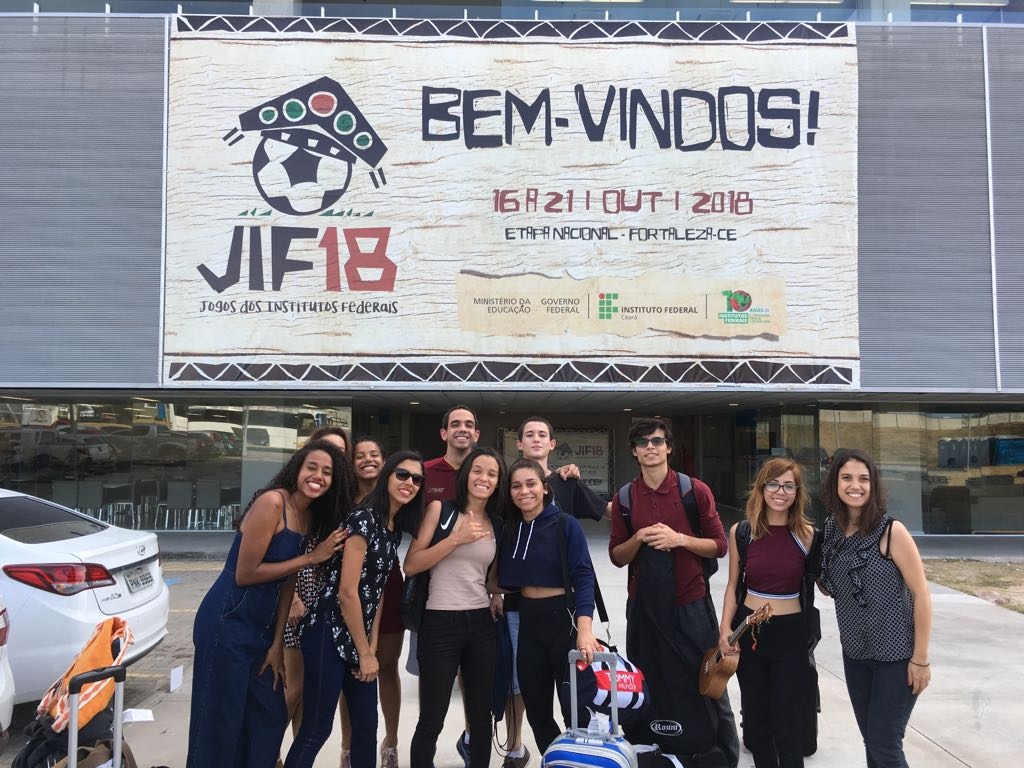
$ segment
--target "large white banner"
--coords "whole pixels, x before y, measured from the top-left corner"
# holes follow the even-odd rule
[[[274,368],[279,383],[332,386],[370,381],[437,381],[438,365],[465,381],[494,381],[496,366],[529,362],[511,381],[537,381],[554,365],[563,373],[547,381],[575,383],[563,364],[593,383],[661,383],[648,372],[672,362],[699,361],[689,383],[794,384],[777,370],[809,372],[798,384],[857,385],[857,58],[851,33],[835,40],[672,44],[653,41],[462,41],[448,37],[387,39],[333,34],[175,33],[170,58],[164,346],[164,382],[252,383]],[[613,376],[591,375],[587,363],[618,365]],[[394,376],[426,363],[428,375]]]

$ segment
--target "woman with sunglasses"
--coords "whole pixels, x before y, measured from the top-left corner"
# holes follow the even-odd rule
[[[328,564],[325,583],[315,603],[302,621],[302,648],[306,675],[303,696],[304,719],[286,760],[285,768],[310,768],[332,730],[335,704],[344,691],[352,730],[350,757],[353,768],[376,768],[377,676],[379,667],[376,654],[380,618],[379,607],[384,586],[392,570],[398,566],[398,549],[403,531],[415,531],[422,515],[423,484],[422,461],[418,453],[403,450],[390,457],[382,468],[380,480],[367,498],[349,514],[344,524],[349,533],[344,557],[336,556]]]
[[[376,656],[379,664],[378,681],[378,693],[385,731],[380,747],[380,768],[398,768],[398,734],[401,699],[399,663],[403,646],[405,629],[400,612],[400,601],[403,585],[402,568],[396,567],[392,571],[385,585],[380,608],[380,621]],[[352,464],[358,486],[357,503],[361,502],[370,494],[377,484],[386,455],[380,442],[374,437],[364,436],[353,441]],[[342,741],[340,768],[351,768],[350,750],[352,731],[345,698],[343,694],[339,706]]]
[[[744,739],[753,756],[756,768],[792,768],[804,765],[802,724],[809,690],[809,627],[804,608],[808,603],[806,591],[815,581],[807,576],[809,568],[815,576],[818,566],[809,559],[816,533],[806,515],[808,497],[802,485],[801,467],[789,459],[771,458],[758,471],[746,505],[746,522],[732,526],[729,536],[729,580],[723,600],[720,647],[724,655],[740,654],[737,674],[741,692]],[[740,639],[738,647],[729,645],[728,636],[745,618],[769,603],[772,621],[755,626]],[[738,538],[743,535],[745,548],[744,567],[741,573]]]
[[[502,457],[490,448],[477,448],[470,452],[456,474],[454,503],[434,501],[429,504],[418,534],[411,544],[404,563],[407,576],[430,571],[429,591],[423,618],[418,632],[419,692],[419,717],[411,745],[411,768],[433,768],[438,737],[443,729],[457,672],[461,669],[469,736],[469,768],[488,768],[491,752],[491,708],[496,650],[495,612],[500,610],[500,595],[492,597],[487,586],[496,551],[495,532],[501,527],[500,509],[505,497],[506,471]]]
[[[865,746],[867,765],[871,768],[907,767],[903,746],[904,732],[917,698],[930,683],[929,643],[932,620],[931,599],[920,553],[906,526],[889,516],[877,467],[868,454],[858,449],[841,449],[835,454],[821,494],[830,516],[825,520],[821,580],[823,587],[834,598],[847,690]]]

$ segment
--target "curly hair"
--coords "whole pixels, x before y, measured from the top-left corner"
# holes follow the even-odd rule
[[[786,525],[792,533],[802,540],[808,539],[811,535],[813,527],[806,514],[809,497],[804,487],[801,466],[794,461],[782,458],[771,458],[764,463],[755,477],[745,507],[746,519],[750,522],[752,539],[758,540],[768,533],[767,508],[763,491],[766,483],[779,477],[788,471],[792,472],[798,489],[787,512]]]
[[[246,509],[247,513],[259,496],[270,490],[281,489],[293,494],[297,489],[299,473],[310,453],[316,450],[325,452],[331,457],[333,469],[331,483],[326,492],[310,504],[311,521],[307,535],[322,539],[339,526],[352,508],[352,487],[348,472],[337,472],[336,468],[345,466],[344,456],[335,444],[325,440],[318,440],[296,451],[268,485],[256,492]]]

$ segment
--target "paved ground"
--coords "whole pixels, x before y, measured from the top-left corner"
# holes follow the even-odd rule
[[[1024,616],[937,585],[933,585],[934,623],[931,657],[934,681],[917,704],[905,741],[909,763],[917,767],[972,766],[977,768],[1016,767],[1024,756],[1024,705],[1018,683],[1024,679]],[[126,734],[142,768],[152,765],[184,766],[188,725],[192,620],[197,603],[219,569],[230,540],[230,534],[161,534],[166,577],[171,589],[171,635],[160,648],[129,671],[128,706],[152,708],[156,722],[127,725]],[[805,762],[811,768],[864,765],[863,750],[846,693],[833,607],[829,599],[821,599],[823,638],[817,653],[823,710],[819,722],[819,752]],[[920,543],[925,556],[950,556],[1024,561],[1024,539],[1009,537],[930,537]],[[589,530],[591,549],[612,618],[610,630],[613,638],[624,643],[624,573],[612,567],[605,556],[606,532],[595,525]],[[436,768],[462,768],[453,745],[462,726],[457,690],[437,755]],[[417,705],[415,678],[404,677],[400,750],[400,765],[408,766],[408,744],[414,728]],[[336,731],[316,762],[317,768],[333,768],[339,763],[339,737]],[[170,667],[185,665],[185,684],[173,694],[166,690]],[[717,602],[725,586],[725,568],[712,580]],[[12,744],[0,759],[0,766],[9,766],[18,747]],[[729,687],[734,707],[739,708],[739,693],[734,679]],[[18,716],[24,721],[32,716],[27,707],[20,707]],[[754,765],[748,752],[742,755],[741,767]]]

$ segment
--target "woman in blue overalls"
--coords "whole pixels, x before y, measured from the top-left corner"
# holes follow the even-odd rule
[[[325,561],[343,546],[344,534],[337,527],[351,505],[347,471],[340,471],[345,459],[332,443],[321,440],[296,452],[267,488],[256,496],[243,517],[222,572],[201,603],[196,616],[193,637],[195,651],[187,768],[224,767],[253,768],[274,766],[288,719],[284,695],[283,633],[298,569]],[[322,542],[308,554],[301,554],[304,536],[315,533]]]

